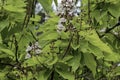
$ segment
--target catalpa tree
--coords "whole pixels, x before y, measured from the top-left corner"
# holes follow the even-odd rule
[[[120,0],[82,0],[80,9],[81,11],[77,17],[75,13],[76,5],[79,0],[61,0],[61,4],[60,2],[59,6],[57,0],[54,0],[55,4],[57,8],[57,12],[53,12],[51,5],[53,0],[0,0],[0,80],[119,80],[120,76],[120,54],[119,56],[120,48],[120,34],[119,30],[120,20],[119,15],[120,17]],[[36,5],[38,1],[43,8],[45,14],[41,14],[41,12],[35,13]],[[40,23],[46,16],[50,17],[49,18]]]

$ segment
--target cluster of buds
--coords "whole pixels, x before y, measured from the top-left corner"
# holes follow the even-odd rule
[[[25,59],[27,59],[32,57],[32,55],[38,55],[42,52],[41,47],[41,45],[40,47],[38,42],[34,42],[36,43],[30,43],[26,50],[26,54],[27,53],[25,57]]]
[[[63,0],[60,2],[62,3],[58,5],[58,9],[57,14],[61,16],[61,17],[64,16],[69,17],[73,17],[76,9],[75,4],[76,0]]]

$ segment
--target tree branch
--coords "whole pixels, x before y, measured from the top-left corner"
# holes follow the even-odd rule
[[[54,80],[54,69],[51,74],[51,79],[49,80]]]
[[[4,63],[0,62],[1,65],[5,65],[13,67],[15,66],[9,63]]]
[[[100,36],[100,38],[104,37],[106,33],[108,33],[118,26],[120,25],[120,22],[118,22],[118,23],[113,26],[114,27],[108,28],[107,28],[104,34]]]

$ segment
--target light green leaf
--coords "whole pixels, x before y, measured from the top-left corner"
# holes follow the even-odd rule
[[[13,6],[14,5],[7,5],[3,7],[5,8],[4,9],[8,11],[15,12],[25,12],[25,9]]]
[[[67,63],[74,57],[70,55],[68,55],[66,56],[62,59],[59,60],[59,62],[70,65]]]
[[[66,56],[61,60],[65,62],[70,60],[74,57],[70,55],[68,55]]]
[[[6,71],[0,71],[0,80],[5,80],[5,77],[8,72]]]
[[[54,31],[48,31],[46,32],[39,36],[41,37],[38,37],[42,40],[56,40],[58,37],[58,33]]]
[[[85,52],[90,52],[88,50],[89,48],[88,43],[89,42],[85,40],[81,40],[80,43],[80,49],[81,51],[87,53]]]
[[[63,31],[59,34],[62,39],[68,39],[69,38],[69,34],[70,33],[66,32]]]
[[[85,31],[81,33],[82,32],[78,33],[86,38],[85,39],[93,45],[97,47],[102,51],[104,52],[105,59],[109,61],[118,61],[118,58],[115,52],[113,52],[113,50],[105,43],[100,39],[95,30],[90,30],[92,31],[88,31],[87,34]],[[115,58],[112,57],[113,55],[114,57]]]
[[[98,59],[100,59],[104,57],[103,52],[97,47],[89,43],[88,45],[90,50],[97,58]]]
[[[39,15],[35,15],[35,18],[30,18],[31,21],[35,21],[36,22],[40,21],[40,16]]]
[[[14,56],[14,53],[10,50],[9,49],[1,48],[0,51],[1,51],[11,56]]]
[[[71,44],[72,48],[75,50],[76,50],[81,46],[78,44]]]

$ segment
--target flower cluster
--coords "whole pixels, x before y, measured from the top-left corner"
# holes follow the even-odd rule
[[[27,54],[26,53],[25,59],[31,58],[33,54],[34,55],[37,55],[41,53],[42,52],[41,47],[41,45],[40,47],[38,42],[34,42],[36,43],[30,43],[26,50]]]
[[[66,27],[64,26],[66,22],[69,22],[70,20],[72,20],[73,16],[76,16],[74,14],[75,13],[75,9],[77,8],[75,7],[75,0],[62,0],[61,3],[58,5],[58,11],[57,11],[57,15],[60,16],[60,20],[59,19],[58,26],[57,26],[57,32],[60,33],[61,31],[65,31],[66,30]],[[69,21],[68,21],[69,20]]]
[[[75,11],[76,9],[75,4],[75,0],[62,0],[60,4],[58,5],[58,9],[57,14],[61,16],[68,16],[66,15],[70,16],[74,16]]]

